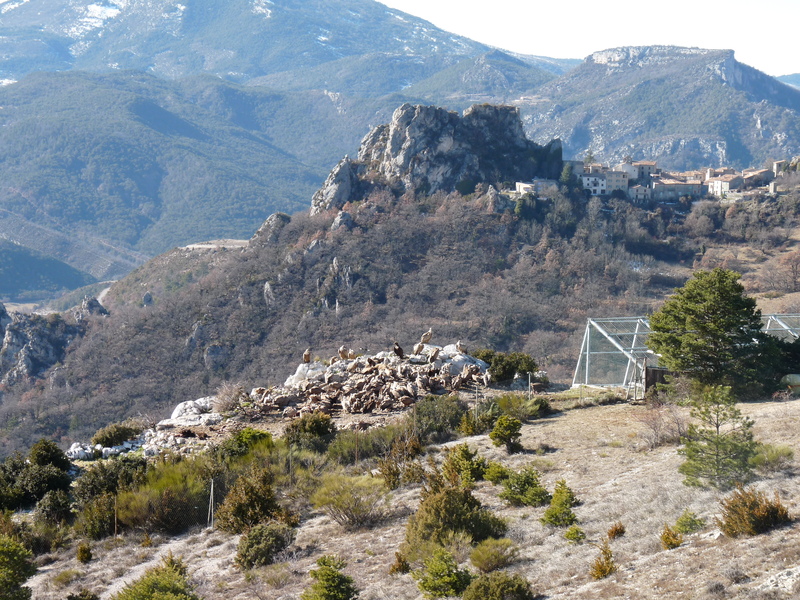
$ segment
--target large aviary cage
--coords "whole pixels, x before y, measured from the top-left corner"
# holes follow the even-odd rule
[[[658,356],[647,347],[647,337],[651,331],[648,317],[589,318],[587,322],[580,353],[573,380],[573,387],[584,385],[603,387],[622,387],[635,397],[643,393],[652,377],[648,377],[653,369],[659,369]],[[767,333],[791,342],[800,336],[800,314],[772,314],[762,316],[763,329]]]

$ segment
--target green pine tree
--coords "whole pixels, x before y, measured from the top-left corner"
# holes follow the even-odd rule
[[[706,389],[701,395],[692,402],[691,416],[698,422],[689,426],[684,447],[679,452],[687,459],[678,469],[685,477],[684,484],[692,486],[710,485],[719,489],[727,489],[738,483],[745,483],[752,477],[752,468],[748,460],[756,453],[757,445],[753,437],[753,421],[742,415],[735,405],[735,399],[729,386],[715,386]]]

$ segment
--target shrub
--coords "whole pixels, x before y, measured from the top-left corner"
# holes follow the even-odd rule
[[[72,493],[78,504],[82,505],[99,496],[106,493],[115,494],[119,491],[131,489],[144,482],[148,466],[144,457],[127,455],[116,458],[97,462],[83,472],[75,481],[72,487]]]
[[[533,600],[537,597],[533,594],[529,582],[519,574],[511,574],[500,571],[481,575],[472,581],[462,596],[463,600]]]
[[[685,534],[690,534],[702,530],[706,525],[706,521],[698,517],[695,513],[685,509],[683,513],[677,518],[674,528],[678,533]]]
[[[300,595],[301,600],[350,600],[356,598],[359,594],[359,590],[355,586],[352,578],[340,572],[346,566],[346,562],[330,555],[324,555],[317,560],[318,569],[311,570],[310,575],[316,581]]]
[[[599,546],[600,554],[595,560],[590,568],[590,574],[592,578],[597,580],[606,578],[618,570],[613,558],[613,554],[607,539]]]
[[[423,499],[416,513],[410,517],[407,524],[405,544],[409,558],[415,558],[429,549],[431,544],[443,546],[449,534],[464,533],[470,536],[476,543],[491,537],[502,537],[507,529],[506,523],[482,506],[469,490],[455,487],[446,487],[440,491],[427,494]]]
[[[539,369],[534,359],[529,355],[517,352],[510,353],[496,352],[491,350],[481,349],[476,351],[473,355],[477,358],[486,362],[490,365],[489,371],[494,381],[501,382],[506,382],[512,380],[517,373],[521,377],[527,378],[529,373],[532,375]]]
[[[487,466],[484,472],[484,479],[491,482],[492,484],[496,485],[501,483],[507,479],[512,475],[512,471],[496,461],[490,461]]]
[[[100,600],[100,596],[84,588],[82,588],[78,594],[69,594],[65,600]]]
[[[242,385],[238,383],[228,382],[224,382],[217,388],[213,402],[213,408],[215,412],[222,413],[226,413],[233,412],[240,407],[241,403],[249,400],[249,396]]]
[[[238,565],[244,569],[251,569],[258,566],[265,566],[274,562],[277,555],[291,544],[295,538],[295,530],[282,523],[272,522],[257,525],[251,528],[241,539],[238,545],[236,561]]]
[[[0,598],[12,600],[23,600],[31,598],[31,590],[21,585],[37,571],[33,561],[32,553],[19,542],[12,538],[5,535],[0,535]]]
[[[504,445],[508,453],[515,453],[520,451],[522,447],[519,441],[521,436],[521,420],[505,415],[501,415],[497,420],[494,427],[489,436],[492,441],[493,445],[498,446]]]
[[[665,523],[660,535],[660,539],[661,545],[664,550],[670,550],[679,547],[684,541],[683,535]]]
[[[42,466],[47,465],[51,465],[62,471],[66,471],[70,469],[72,465],[66,455],[53,441],[43,438],[34,444],[29,451],[28,460],[33,464]]]
[[[582,528],[576,525],[572,525],[564,534],[565,539],[575,544],[580,544],[586,539],[586,535]]]
[[[65,490],[52,490],[47,492],[37,504],[35,512],[38,521],[53,524],[58,524],[67,521],[72,515],[69,496]]]
[[[577,504],[577,499],[572,491],[566,484],[564,480],[560,480],[556,485],[550,504],[540,521],[544,524],[559,527],[566,527],[575,524],[578,520],[571,508]]]
[[[147,571],[142,577],[126,586],[123,590],[112,596],[110,600],[148,600],[165,599],[174,600],[202,600],[194,592],[193,587],[187,579],[187,569],[181,560],[170,555],[163,559],[162,564]]]
[[[36,464],[29,464],[21,471],[17,477],[15,485],[21,493],[26,504],[32,505],[44,497],[47,492],[58,490],[69,490],[71,479],[67,473],[51,464],[40,465]]]
[[[303,414],[300,418],[294,420],[285,428],[284,435],[287,442],[291,445],[323,454],[336,435],[337,429],[335,424],[329,415],[319,412]]]
[[[389,570],[389,574],[404,574],[410,572],[411,568],[410,564],[403,554],[399,552],[395,552],[395,561],[391,566]]]
[[[271,519],[280,513],[280,508],[276,500],[273,485],[273,474],[269,468],[253,466],[246,473],[239,477],[229,492],[224,501],[217,511],[215,516],[217,527],[231,533],[242,533],[251,527]]]
[[[460,480],[463,484],[468,485],[472,483],[483,479],[487,464],[485,459],[478,456],[477,450],[471,451],[466,443],[462,443],[446,450],[446,456],[442,467],[445,477],[450,480]]]
[[[372,525],[384,518],[387,496],[385,489],[381,482],[371,477],[350,477],[340,474],[333,473],[324,476],[320,486],[311,497],[311,501],[315,508],[321,509],[332,519],[347,529],[355,529]]]
[[[113,534],[114,533],[115,513],[115,496],[109,493],[105,493],[98,496],[87,502],[79,514],[76,529],[79,533],[93,540],[98,540]]]
[[[432,395],[428,395],[415,404],[414,408],[407,416],[407,423],[421,443],[438,443],[447,441],[454,438],[459,424],[462,418],[467,412],[466,404],[461,401],[454,395],[441,397]]]
[[[209,485],[194,460],[185,459],[174,463],[161,463],[147,473],[146,482],[140,485],[134,490],[120,493],[117,499],[118,520],[128,527],[175,534],[180,533],[193,526],[206,523],[209,491]]]
[[[399,437],[395,439],[387,456],[378,460],[378,469],[387,489],[396,489],[402,484],[416,478],[412,465],[417,464],[412,461],[421,451],[421,446],[417,437]]]
[[[607,536],[609,540],[616,539],[625,535],[626,531],[626,527],[622,522],[618,521],[610,526],[607,532]]]
[[[79,562],[83,564],[90,562],[93,558],[90,545],[87,541],[83,541],[78,545],[76,553],[76,557]]]
[[[722,518],[717,520],[718,525],[726,536],[733,537],[745,535],[751,536],[764,533],[792,521],[787,510],[782,504],[776,492],[772,501],[764,493],[752,489],[745,489],[739,486],[730,496],[721,500],[722,510]]]
[[[551,411],[550,405],[546,398],[540,397],[529,399],[526,394],[516,393],[508,393],[498,396],[495,400],[496,404],[503,414],[516,418],[524,422],[529,420],[538,418],[547,414]]]
[[[92,445],[100,445],[104,447],[111,447],[119,445],[126,441],[134,439],[140,435],[144,429],[141,423],[131,420],[111,424],[100,429],[95,433],[91,439]]]
[[[350,430],[340,430],[334,439],[328,447],[327,452],[330,459],[342,465],[354,464],[359,460],[364,460],[375,457],[388,455],[396,441],[402,438],[409,438],[410,432],[408,428],[402,425],[390,425],[383,427],[374,427],[365,432]]]
[[[755,455],[750,458],[750,465],[760,473],[765,475],[786,470],[791,464],[794,457],[794,453],[791,447],[784,445],[758,444]]]
[[[514,560],[518,553],[518,549],[509,538],[490,538],[481,542],[474,548],[470,554],[470,560],[477,569],[485,573],[506,567]]]
[[[502,483],[504,489],[498,496],[507,501],[514,506],[542,506],[551,501],[551,496],[544,486],[540,483],[540,473],[533,466],[529,466],[516,473],[511,473]]]
[[[497,403],[492,400],[480,402],[476,410],[471,410],[464,413],[456,430],[463,435],[468,436],[482,434],[492,430],[497,419],[502,413]]]
[[[459,568],[452,554],[442,548],[437,548],[432,555],[423,561],[424,568],[412,573],[418,584],[419,589],[423,592],[426,598],[437,598],[462,595],[473,579],[468,570]]]
[[[249,453],[257,446],[262,446],[268,450],[273,448],[272,435],[267,432],[248,427],[246,427],[229,437],[216,447],[215,451],[217,456],[220,460],[225,461],[245,456]]]

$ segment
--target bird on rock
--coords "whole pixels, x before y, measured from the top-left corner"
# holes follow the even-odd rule
[[[456,343],[456,348],[459,353],[465,354],[466,352],[465,348],[462,343],[459,339]]]
[[[423,333],[420,339],[420,343],[425,344],[429,343],[432,337],[432,328],[430,328],[425,332]]]
[[[424,343],[420,342],[421,343],[416,344],[413,349],[413,354],[416,355],[422,354],[421,353],[424,348]]]
[[[311,348],[307,348],[303,354],[302,357],[303,363],[310,363],[311,359]]]
[[[395,340],[393,348],[393,351],[398,357],[402,359],[406,357],[405,356],[403,350]]]

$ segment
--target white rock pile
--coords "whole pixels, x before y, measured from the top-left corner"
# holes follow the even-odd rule
[[[393,352],[381,352],[375,355],[352,358],[341,357],[328,365],[318,362],[301,363],[294,374],[287,379],[284,385],[271,388],[256,388],[251,393],[251,399],[263,410],[282,410],[285,417],[294,417],[307,412],[331,413],[335,408],[347,413],[361,413],[402,410],[412,405],[427,394],[442,394],[458,390],[467,385],[488,385],[488,364],[463,352],[454,343],[443,347],[420,343],[415,349],[416,353],[403,357]]]

